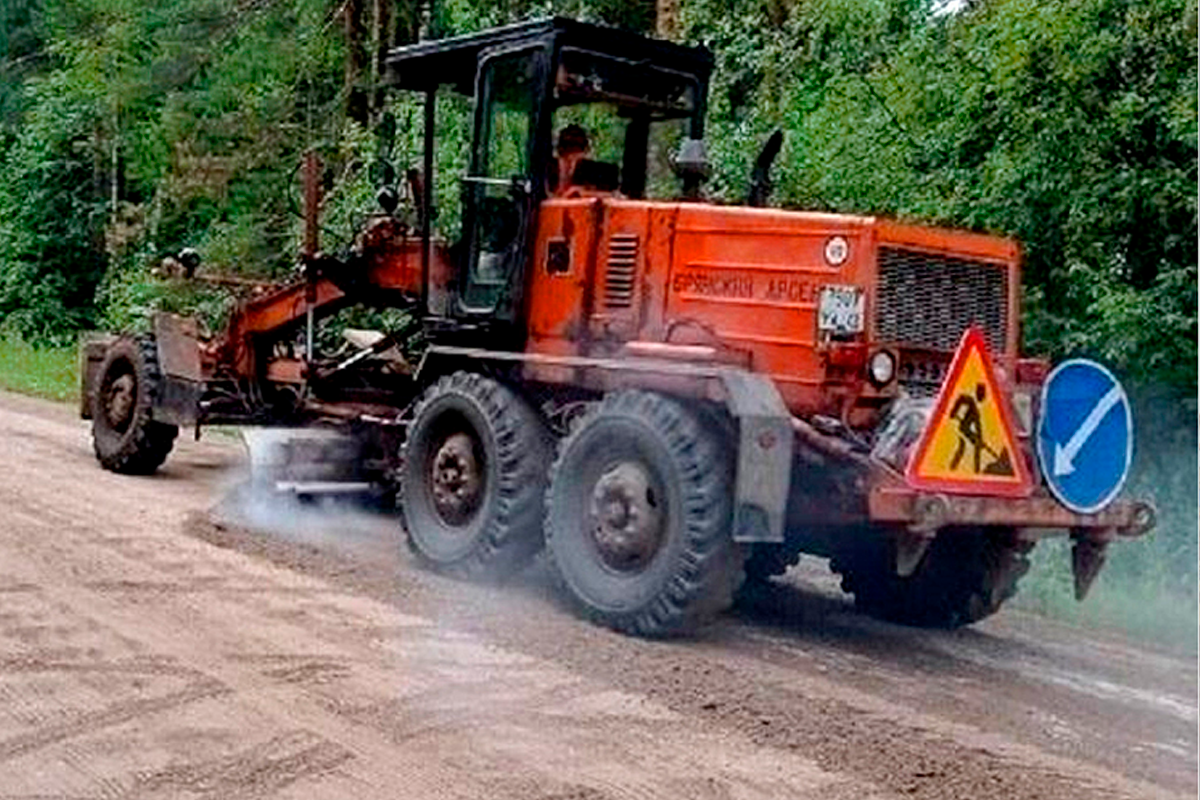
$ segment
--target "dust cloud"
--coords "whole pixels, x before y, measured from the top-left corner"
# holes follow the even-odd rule
[[[338,494],[305,494],[278,488],[284,484],[311,481],[344,481],[351,478],[358,449],[347,437],[315,429],[265,429],[243,429],[241,438],[248,454],[247,465],[229,473],[221,483],[220,499],[209,513],[213,523],[246,528],[256,533],[302,545],[356,557],[395,553],[403,544],[403,530],[398,514],[381,508],[379,498],[369,492]]]
[[[400,512],[374,492],[306,496],[277,488],[298,476],[269,453],[295,434],[295,430],[257,429],[242,438],[251,456],[246,465],[229,472],[221,483],[216,504],[191,524],[192,533],[220,545],[255,550],[270,560],[308,572],[349,578],[356,589],[403,609],[409,591],[437,583],[436,603],[425,603],[422,613],[436,625],[453,627],[500,608],[510,607],[512,619],[529,612],[529,605],[566,607],[558,593],[544,551],[522,572],[502,584],[471,582],[449,579],[419,567],[408,546]]]

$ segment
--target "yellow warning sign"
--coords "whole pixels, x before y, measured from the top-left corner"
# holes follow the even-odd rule
[[[1015,435],[1007,397],[997,383],[985,339],[978,329],[970,328],[964,334],[937,399],[933,413],[908,465],[906,480],[914,488],[966,493],[1011,496],[1025,496],[1032,490],[1032,482]]]

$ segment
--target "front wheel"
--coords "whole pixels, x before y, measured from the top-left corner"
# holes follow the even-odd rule
[[[162,382],[154,340],[148,337],[134,338],[124,337],[114,342],[108,349],[99,371],[100,378],[92,396],[93,436],[94,452],[104,469],[126,474],[151,474],[162,464],[171,450],[179,428],[152,419],[153,402]]]
[[[700,426],[696,417],[677,401],[649,392],[631,391],[610,395],[579,423],[560,447],[547,498],[547,544],[554,566],[567,591],[586,615],[615,629],[641,635],[658,635],[686,630],[729,606],[742,577],[742,553],[730,537],[732,496],[729,458],[716,435]]]
[[[921,627],[956,628],[975,623],[997,612],[1003,603],[1015,594],[1017,582],[1029,568],[1027,554],[1032,545],[1016,541],[1011,528],[949,528],[939,533],[912,574],[904,578],[895,573],[895,538],[882,531],[868,530],[856,536],[855,546],[844,550],[833,559],[831,568],[842,575],[842,589],[855,595],[856,606],[867,614],[893,622]]]

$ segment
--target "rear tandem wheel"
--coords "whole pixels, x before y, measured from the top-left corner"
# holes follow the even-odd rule
[[[552,449],[552,438],[541,420],[523,398],[493,379],[467,372],[457,372],[441,379],[426,392],[415,413],[404,448],[400,504],[408,534],[409,545],[420,560],[435,570],[460,577],[500,581],[524,567],[544,545],[542,528],[547,471]]]
[[[616,630],[643,635],[658,635],[683,631],[727,608],[742,579],[742,553],[731,537],[732,491],[729,461],[718,438],[678,401],[645,391],[626,391],[608,396],[579,423],[560,447],[547,496],[547,545],[561,584],[585,615]]]

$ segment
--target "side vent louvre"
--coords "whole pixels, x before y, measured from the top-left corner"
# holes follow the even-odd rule
[[[605,278],[605,306],[611,308],[626,308],[632,306],[638,251],[638,236],[634,234],[618,234],[611,235],[609,240]]]

